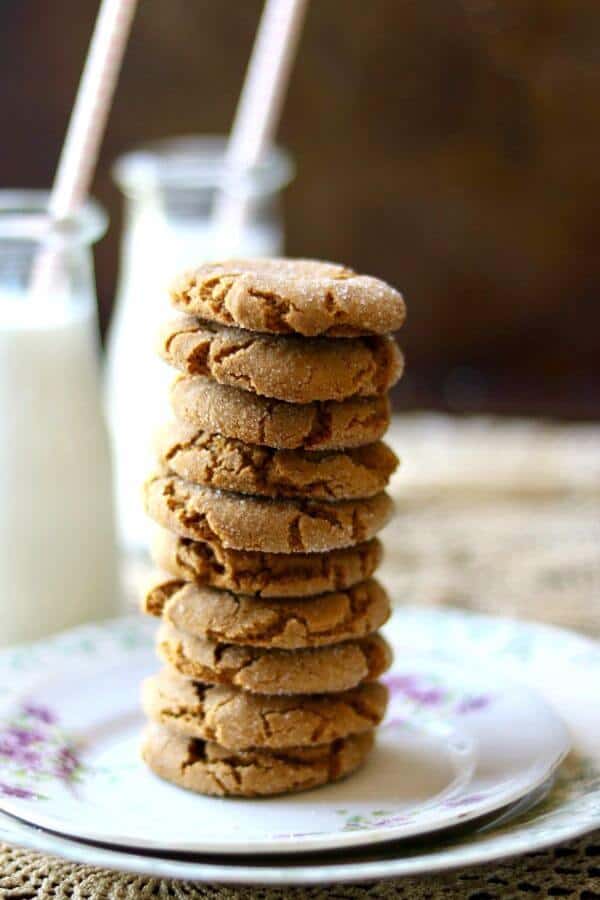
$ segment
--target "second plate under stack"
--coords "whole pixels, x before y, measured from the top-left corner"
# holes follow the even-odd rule
[[[166,575],[157,578],[144,599],[144,611],[162,619],[156,648],[165,668],[143,685],[143,704],[151,723],[144,740],[143,757],[154,773],[183,787],[209,794],[255,796],[307,789],[346,776],[364,761],[387,703],[386,688],[376,680],[390,664],[390,649],[377,631],[390,614],[388,597],[373,575],[382,555],[376,534],[390,518],[392,503],[384,489],[398,461],[381,439],[390,421],[387,392],[401,374],[402,358],[390,333],[403,323],[404,305],[400,294],[382,282],[331,264],[298,260],[244,260],[204,266],[178,280],[172,295],[174,305],[186,314],[165,325],[160,342],[161,357],[181,372],[171,388],[171,403],[175,419],[157,437],[158,470],[145,485],[146,512],[162,527],[154,545],[154,561]]]

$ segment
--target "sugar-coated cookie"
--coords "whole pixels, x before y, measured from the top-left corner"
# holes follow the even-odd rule
[[[325,646],[364,637],[382,626],[390,615],[390,602],[387,593],[375,579],[369,579],[343,591],[296,599],[267,599],[241,596],[232,592],[165,577],[154,581],[143,596],[142,607],[144,612],[159,617],[174,627],[189,634],[217,642],[257,647],[291,649]]]
[[[178,477],[159,473],[148,480],[144,488],[145,506],[147,514],[160,525],[184,537],[202,541],[216,538],[227,548],[275,553],[321,552],[356,544],[372,538],[388,522],[393,506],[391,498],[384,492],[369,498],[332,503],[308,500],[274,500],[218,491],[193,484]]]
[[[183,316],[166,323],[162,328],[158,342],[159,353],[167,363],[188,374],[210,377],[218,382],[260,395],[298,404],[379,395],[390,389],[400,377],[404,360],[393,338],[386,335],[355,338],[344,341],[322,338],[285,337],[261,334],[204,322],[190,316]]]
[[[201,542],[179,536],[164,529],[156,529],[151,548],[153,560],[159,568],[180,579],[253,597],[270,598],[300,598],[327,592],[345,590],[371,576],[381,562],[382,546],[377,538],[353,546],[324,553],[282,554],[227,549],[216,537]]]
[[[256,444],[285,449],[331,450],[352,448],[375,442],[385,433],[390,421],[390,404],[386,395],[367,398],[351,398],[344,401],[323,401],[300,405],[264,397],[226,385],[222,385],[203,376],[179,375],[171,385],[170,400],[174,414],[179,421],[196,427],[212,434],[219,434],[251,444]]]
[[[183,788],[199,793],[218,796],[258,797],[302,791],[341,779],[355,770],[363,763],[373,745],[373,732],[369,731],[313,747],[291,748],[275,751],[257,750],[231,751],[215,743],[181,736],[153,724],[145,732],[142,750],[142,757],[151,770],[160,777]]]
[[[254,747],[274,749],[322,744],[369,730],[378,725],[384,716],[387,703],[387,689],[380,682],[366,682],[351,690],[334,694],[275,696],[254,694],[227,686],[209,686],[183,678],[167,668],[143,682],[142,698],[145,714],[154,722],[186,736],[214,741],[231,749],[248,749]]]
[[[282,695],[317,693],[335,693],[353,688],[365,681],[373,681],[385,672],[391,663],[392,655],[388,643],[380,635],[371,635],[360,640],[313,648],[295,650],[263,648],[222,643],[190,635],[164,622],[157,635],[157,653],[165,664],[182,676],[211,685],[222,684],[259,694]]]
[[[203,431],[194,426],[172,422],[158,431],[155,441],[156,452],[161,465],[189,481],[222,490],[272,497],[303,497],[325,500],[352,499],[372,496],[384,490],[398,463],[396,455],[385,443],[379,442],[343,451],[278,450],[270,447],[246,444],[242,441]]]
[[[297,333],[306,336],[328,335],[344,337],[370,333],[381,334],[397,330],[405,320],[406,311],[402,294],[380,279],[358,274],[344,266],[315,260],[272,258],[268,259],[234,259],[216,263],[207,263],[177,278],[171,289],[171,299],[174,306],[184,312],[227,325],[236,325],[253,331],[283,334]]]

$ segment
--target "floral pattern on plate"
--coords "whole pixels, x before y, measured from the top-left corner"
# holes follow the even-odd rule
[[[509,677],[537,689],[556,707],[569,725],[575,748],[560,768],[553,791],[536,806],[508,819],[504,814],[467,833],[447,832],[408,854],[398,853],[392,845],[380,845],[316,862],[315,858],[256,868],[250,859],[246,862],[181,860],[113,851],[68,840],[23,825],[0,814],[1,839],[91,865],[110,866],[135,873],[208,882],[243,884],[307,884],[354,881],[440,871],[450,867],[480,864],[567,840],[600,826],[600,718],[597,713],[597,699],[600,694],[600,645],[577,634],[551,627],[452,610],[404,608],[396,612],[387,631],[400,659],[405,648],[439,659],[458,658],[484,670],[491,664]],[[16,676],[28,678],[39,664],[57,665],[64,657],[65,648],[90,642],[86,650],[77,651],[81,666],[85,656],[98,658],[128,644],[134,650],[152,638],[142,622],[122,620],[100,628],[89,627],[30,648],[0,653],[0,695],[13,695]],[[356,813],[378,823],[391,811],[385,803],[358,813],[343,803],[335,807],[342,829]],[[395,672],[404,675],[409,670],[399,665]],[[496,703],[496,692],[491,690],[491,704]],[[420,715],[426,715],[427,707],[422,704]],[[351,830],[362,823],[349,822]]]
[[[127,619],[75,630],[45,642],[0,654],[0,786],[0,808],[52,831],[123,846],[189,852],[296,852],[302,849],[324,849],[425,834],[488,813],[514,801],[548,778],[566,751],[568,740],[563,724],[535,693],[475,668],[466,672],[463,659],[400,648],[387,680],[391,697],[389,712],[367,765],[351,778],[313,793],[259,800],[218,800],[184,792],[155,778],[139,761],[139,737],[143,722],[139,707],[139,681],[156,667],[152,628],[144,621]],[[113,807],[118,803],[123,813],[115,820]],[[157,811],[166,808],[171,812],[166,818]],[[341,808],[348,810],[343,819],[336,811]],[[388,629],[393,645],[398,638]]]
[[[24,702],[13,716],[0,723],[0,796],[28,799],[45,799],[40,787],[46,782],[57,780],[73,788],[82,778],[84,768],[74,741],[59,728],[57,715],[46,706],[37,705],[33,702]]]

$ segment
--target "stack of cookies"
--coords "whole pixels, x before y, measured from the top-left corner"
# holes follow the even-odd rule
[[[166,324],[160,338],[161,357],[180,372],[170,391],[174,420],[157,437],[158,472],[145,484],[145,510],[161,527],[153,549],[154,561],[165,574],[153,583],[144,600],[144,611],[161,619],[157,650],[165,668],[143,685],[143,704],[151,723],[142,748],[145,761],[159,777],[205,794],[255,796],[303,790],[341,778],[356,769],[367,756],[388,701],[385,687],[377,681],[392,661],[389,648],[377,631],[389,615],[389,597],[372,576],[382,557],[376,533],[387,523],[393,504],[384,489],[398,462],[393,452],[380,440],[390,422],[387,392],[401,374],[402,358],[390,333],[402,324],[405,312],[401,294],[381,281],[333,264],[301,260],[241,260],[205,265],[179,279],[172,292],[172,304],[184,315]]]

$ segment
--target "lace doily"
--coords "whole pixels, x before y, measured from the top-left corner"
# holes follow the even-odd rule
[[[501,864],[462,870],[429,878],[410,878],[394,881],[369,882],[363,885],[334,885],[305,888],[280,888],[205,886],[184,882],[141,877],[80,866],[17,849],[0,846],[0,897],[10,900],[139,900],[143,898],[164,898],[168,900],[296,900],[375,900],[380,897],[384,900],[442,900],[446,898],[463,898],[467,900],[507,900],[536,897],[565,897],[594,900],[600,897],[600,832],[572,843]]]

